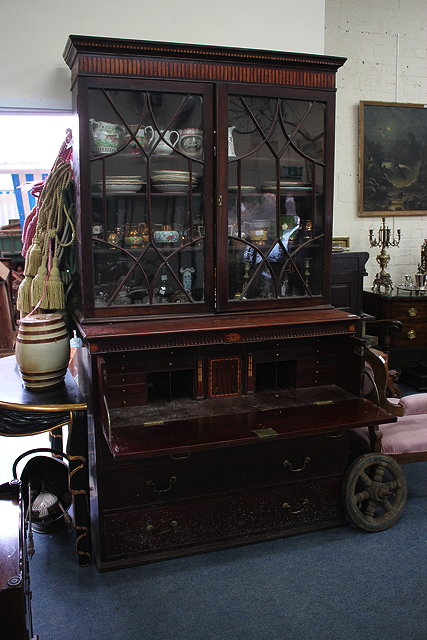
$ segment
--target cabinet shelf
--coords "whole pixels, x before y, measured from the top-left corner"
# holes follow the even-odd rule
[[[180,249],[184,250],[186,249],[191,250],[191,253],[198,252],[203,252],[203,247],[197,245],[198,242],[203,240],[203,237],[197,237],[192,240],[179,245],[175,245],[161,246],[152,242],[151,243],[147,242],[144,246],[136,247],[127,247],[111,244],[107,247],[99,248],[95,248],[93,251],[94,255],[111,255],[112,250],[120,250],[121,252],[128,253],[134,256],[139,256],[142,251],[146,249],[149,244],[159,250],[163,254],[173,253]],[[96,242],[97,238],[93,238]]]
[[[302,197],[313,196],[313,190],[301,190],[289,188],[280,189],[280,197],[292,196],[293,197]],[[273,189],[265,189],[265,190],[250,192],[241,191],[241,197],[246,199],[247,198],[260,197],[271,194],[276,196],[276,191]],[[233,189],[228,191],[229,195],[238,196],[238,191]]]
[[[109,198],[120,197],[146,197],[147,193],[145,189],[144,191],[132,192],[110,192],[105,194],[105,197]],[[159,198],[170,197],[170,196],[177,197],[187,197],[190,195],[190,191],[184,192],[163,192],[151,191],[150,194],[151,197]],[[92,197],[102,198],[104,197],[102,193],[92,192]],[[202,196],[202,192],[193,190],[191,193],[192,196]]]

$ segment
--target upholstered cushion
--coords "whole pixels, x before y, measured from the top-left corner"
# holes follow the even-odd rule
[[[427,393],[417,393],[419,394],[414,394],[403,397],[399,400],[404,407],[404,415],[426,414],[427,418]]]
[[[405,414],[394,423],[388,423],[378,426],[383,435],[381,442],[381,451],[385,454],[394,454],[424,452],[427,451],[427,393],[410,395],[400,399],[390,398],[389,401],[394,404],[401,403],[405,408]],[[365,449],[369,449],[369,432],[367,426],[350,431],[353,435]]]

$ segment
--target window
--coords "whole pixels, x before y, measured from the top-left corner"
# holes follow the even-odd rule
[[[72,127],[72,114],[57,114],[48,113],[38,114],[8,114],[0,114],[0,226],[8,225],[9,221],[19,219],[22,225],[26,216],[35,204],[35,200],[28,190],[20,188],[26,182],[37,182],[41,180],[47,175],[55,160],[61,145],[65,139],[66,129]]]

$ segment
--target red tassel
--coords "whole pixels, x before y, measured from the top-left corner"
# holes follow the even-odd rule
[[[22,241],[23,245],[21,253],[22,256],[25,257],[31,245],[36,229],[38,218],[38,205],[36,204],[31,211],[24,222],[22,233]],[[31,190],[31,194],[35,197],[39,197],[42,192],[45,182],[45,180],[42,180],[34,185]]]
[[[31,245],[36,229],[38,217],[38,212],[37,205],[35,205],[26,219],[24,223],[22,234],[22,239],[23,247],[22,245],[21,256],[25,257]]]

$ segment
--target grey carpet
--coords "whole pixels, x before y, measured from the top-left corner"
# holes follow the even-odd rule
[[[426,562],[427,520],[427,462],[404,465],[408,486],[408,499],[403,516],[394,527],[379,533],[367,533],[350,526],[111,572],[100,573],[93,567],[79,568],[74,551],[74,537],[66,532],[35,536],[36,553],[30,563],[34,630],[42,640],[368,640],[422,640],[427,637],[427,566]]]

